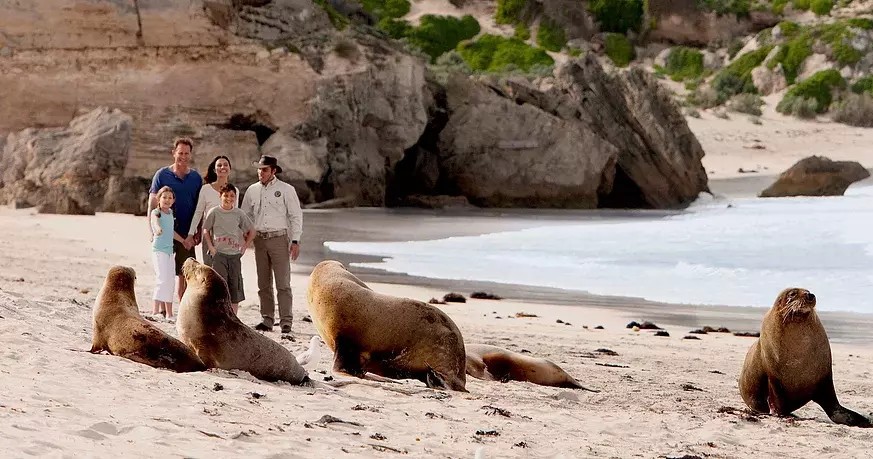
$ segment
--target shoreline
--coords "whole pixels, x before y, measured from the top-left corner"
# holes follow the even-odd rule
[[[307,240],[308,250],[304,251],[294,267],[294,274],[307,275],[318,261],[334,259],[346,264],[381,261],[382,257],[333,252],[323,245],[325,241],[386,242],[439,239],[457,236],[466,236],[518,230],[549,225],[577,224],[581,221],[620,220],[674,215],[683,211],[624,211],[620,210],[568,211],[530,209],[505,209],[437,210],[360,208],[326,211],[306,211],[308,237],[314,232],[318,235]],[[349,267],[363,282],[419,287],[431,290],[438,299],[445,293],[457,292],[469,297],[470,292],[481,291],[497,294],[506,300],[537,304],[607,309],[628,319],[640,322],[648,320],[656,323],[692,329],[705,326],[722,327],[741,332],[759,331],[761,320],[771,304],[756,306],[702,305],[690,303],[671,303],[648,300],[640,297],[595,294],[583,291],[494,282],[430,278],[386,271],[375,268]],[[826,327],[832,342],[859,344],[873,344],[873,314],[848,311],[818,311],[819,315]],[[727,199],[753,197],[759,184],[769,185],[776,176],[756,176],[711,180],[713,192],[717,197]],[[355,228],[344,228],[342,221],[355,222]],[[320,247],[313,251],[314,243]],[[425,302],[430,298],[417,298]]]

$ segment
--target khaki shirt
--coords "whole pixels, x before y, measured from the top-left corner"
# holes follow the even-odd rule
[[[245,194],[241,208],[253,222],[256,231],[270,231],[287,230],[290,239],[299,241],[302,234],[303,215],[298,196],[293,186],[274,177],[266,186],[258,182],[249,186]]]

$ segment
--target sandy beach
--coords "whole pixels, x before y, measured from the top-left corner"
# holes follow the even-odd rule
[[[426,457],[473,458],[477,451],[484,457],[712,457],[866,457],[873,431],[834,425],[817,405],[806,405],[793,420],[747,414],[736,385],[745,352],[755,339],[720,333],[697,335],[700,340],[682,339],[703,325],[754,332],[767,305],[755,308],[679,306],[641,300],[508,285],[423,279],[369,270],[354,270],[377,291],[426,301],[454,290],[464,294],[483,289],[505,297],[500,301],[478,300],[440,306],[458,325],[467,342],[488,343],[551,359],[597,393],[552,388],[517,382],[499,383],[468,379],[468,393],[433,391],[416,381],[402,381],[410,396],[378,387],[351,385],[332,391],[261,382],[243,372],[214,371],[184,375],[155,369],[113,356],[88,354],[91,336],[91,308],[108,268],[119,263],[137,270],[136,290],[141,312],[150,312],[154,281],[145,219],[128,215],[63,216],[0,208],[0,241],[5,249],[0,274],[0,394],[0,441],[9,457],[115,457],[217,457],[236,455],[259,457]],[[489,233],[599,219],[630,219],[640,214],[622,211],[572,212],[517,210],[473,210],[353,209],[306,211],[302,256],[294,266],[294,340],[282,340],[277,332],[266,334],[298,354],[316,331],[307,318],[306,293],[311,266],[327,257],[348,263],[366,258],[333,254],[322,245],[326,241],[403,241]],[[741,119],[730,120],[692,120],[706,150],[713,192],[726,198],[754,195],[770,175],[728,173],[740,167],[757,167],[775,174],[805,153],[830,155],[826,143],[839,137],[867,168],[873,163],[857,144],[870,142],[867,130],[848,137],[843,126],[819,123],[823,136],[807,136],[806,151],[761,149],[752,165],[741,146],[757,127]],[[831,338],[837,392],[844,405],[865,414],[872,413],[873,357],[867,351],[873,336],[873,317],[864,314],[821,313]],[[253,252],[243,259],[246,296],[239,315],[249,325],[259,320]],[[331,376],[332,353],[322,344],[320,359],[306,368],[315,380]],[[669,332],[669,338],[624,328],[629,321],[655,321]],[[341,419],[345,423],[320,422],[325,414]],[[175,335],[173,324],[159,323],[160,328]],[[815,123],[793,126],[804,133]],[[785,149],[778,136],[766,140]]]

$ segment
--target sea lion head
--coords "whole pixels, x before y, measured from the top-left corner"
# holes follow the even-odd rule
[[[111,303],[115,303],[120,299],[126,299],[118,303],[129,309],[138,313],[138,308],[136,304],[134,288],[136,277],[136,273],[131,267],[117,265],[110,268],[105,279],[102,287],[97,296],[96,304],[102,304],[105,300]],[[94,312],[97,313],[97,307]]]
[[[212,268],[207,265],[198,262],[196,259],[189,257],[183,264],[182,271],[189,289],[196,289],[202,297],[200,303],[208,308],[223,309],[231,311],[230,306],[229,292],[225,280]]]
[[[815,295],[806,289],[798,288],[787,288],[780,293],[773,306],[785,321],[795,317],[804,317],[815,311],[816,299]]]

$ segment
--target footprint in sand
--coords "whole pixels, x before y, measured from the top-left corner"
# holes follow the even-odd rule
[[[91,426],[87,429],[76,432],[77,435],[95,440],[104,440],[106,435],[114,436],[118,435],[119,431],[113,424],[106,422],[100,422]]]

